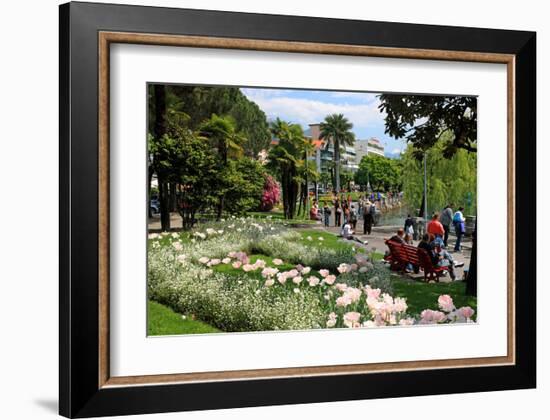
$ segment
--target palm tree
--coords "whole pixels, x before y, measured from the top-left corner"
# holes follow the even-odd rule
[[[353,144],[355,140],[355,136],[351,130],[353,128],[353,124],[342,114],[333,114],[327,116],[324,121],[320,125],[320,138],[327,140],[327,148],[332,142],[334,150],[335,176],[335,187],[336,193],[340,193],[340,147]]]
[[[226,165],[230,155],[234,157],[240,156],[243,150],[242,145],[245,140],[243,135],[237,131],[235,122],[230,116],[219,116],[213,113],[210,118],[202,123],[199,130],[201,135],[207,138],[211,141],[214,148],[217,149],[222,165]]]
[[[200,135],[206,138],[212,143],[212,147],[216,149],[219,155],[220,162],[221,166],[220,171],[226,170],[228,164],[228,157],[238,157],[242,155],[243,149],[241,145],[245,140],[244,136],[237,131],[235,121],[229,116],[224,117],[213,114],[210,118],[202,123],[200,127]],[[224,207],[225,195],[225,188],[219,188],[220,194],[217,209],[217,220],[221,219]]]
[[[293,219],[295,215],[299,183],[298,168],[300,164],[300,158],[303,154],[302,146],[304,137],[301,126],[283,121],[278,118],[270,124],[270,129],[272,133],[278,140],[278,144],[270,149],[268,157],[268,164],[278,175],[281,181],[284,215],[286,219]]]
[[[308,163],[308,159],[310,154],[314,149],[313,143],[312,143],[311,139],[304,136],[302,140],[302,146],[304,153],[304,179],[305,189],[303,197],[305,198],[303,203],[305,211],[306,217],[308,213],[309,201],[309,181],[310,169]]]

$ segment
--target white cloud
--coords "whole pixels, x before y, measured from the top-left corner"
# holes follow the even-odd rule
[[[334,98],[345,98],[352,99],[355,101],[369,103],[376,102],[378,105],[378,100],[376,97],[377,94],[366,93],[362,92],[330,92],[330,96]]]
[[[266,90],[257,91],[256,89],[243,90],[248,98],[257,103],[270,119],[279,118],[306,126],[312,123],[322,122],[327,115],[337,113],[342,113],[352,122],[355,128],[363,128],[377,126],[383,123],[384,114],[380,113],[378,109],[378,99],[365,103],[356,104],[323,102],[318,100],[291,97],[279,95],[265,95]]]

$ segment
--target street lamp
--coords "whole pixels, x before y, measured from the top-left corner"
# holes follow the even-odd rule
[[[426,155],[426,151],[424,151],[423,163],[424,165],[424,218],[427,222],[428,218],[427,197],[427,165],[426,163],[427,159]]]

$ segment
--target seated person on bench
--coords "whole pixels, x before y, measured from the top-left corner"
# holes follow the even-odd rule
[[[399,229],[398,229],[396,234],[390,238],[390,242],[391,241],[402,244],[405,243],[404,239],[405,233],[404,235],[404,230],[405,229],[401,228]]]
[[[431,260],[433,265],[440,267],[444,267],[448,271],[450,276],[453,281],[457,278],[454,272],[454,263],[451,256],[444,250],[439,246],[439,241],[434,241],[434,236],[427,233],[423,235],[421,242],[418,244],[418,248],[424,249],[428,254]]]

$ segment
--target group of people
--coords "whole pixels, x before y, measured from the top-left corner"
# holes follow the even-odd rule
[[[455,268],[463,266],[465,263],[455,261],[452,255],[442,246],[442,242],[436,239],[436,237],[432,234],[427,232],[422,236],[421,240],[418,244],[418,248],[425,250],[434,265],[444,268],[449,274],[452,281],[456,280]],[[395,235],[390,238],[391,241],[406,244],[413,245],[412,235],[405,233],[404,229],[400,228]],[[407,271],[414,272],[418,272],[419,267],[416,267],[409,263],[406,268]]]
[[[409,215],[405,221],[404,228],[400,228],[394,236],[390,240],[400,243],[413,244],[413,237],[417,236],[421,239],[417,247],[425,250],[432,261],[433,264],[446,269],[453,280],[456,278],[454,271],[455,267],[464,266],[463,262],[456,262],[451,254],[447,250],[451,229],[455,229],[456,239],[454,246],[454,251],[459,253],[462,249],[462,239],[465,233],[465,218],[463,214],[464,208],[460,206],[457,211],[453,212],[452,204],[448,204],[443,210],[441,214],[435,212],[425,228],[426,232],[421,232],[414,218]],[[413,267],[409,264],[408,270],[418,271],[418,267]]]
[[[454,248],[454,252],[460,252],[462,248],[462,239],[465,233],[465,219],[463,214],[464,208],[460,206],[457,211],[453,213],[452,204],[448,204],[442,211],[441,215],[436,212],[426,226],[426,232],[434,236],[434,240],[438,242],[440,246],[448,247],[448,241],[451,230],[451,226],[453,227],[456,237]]]
[[[352,203],[352,199],[349,193],[346,198],[343,193],[340,196],[336,195],[333,198],[331,204],[328,200],[324,200],[322,209],[320,209],[316,200],[313,200],[312,206],[310,210],[310,220],[322,220],[325,227],[330,227],[330,218],[334,210],[334,227],[341,227],[341,236],[351,239],[357,227],[358,218],[362,216],[364,223],[363,234],[370,234],[374,223],[374,215],[376,212],[376,208],[375,204],[366,198],[362,199],[356,204]]]

